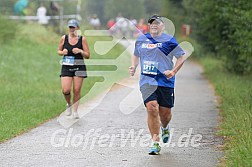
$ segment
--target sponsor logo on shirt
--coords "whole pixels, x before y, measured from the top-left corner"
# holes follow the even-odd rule
[[[151,44],[147,44],[143,43],[141,47],[144,48],[151,49],[158,48],[156,47],[161,48],[162,48],[162,43]]]

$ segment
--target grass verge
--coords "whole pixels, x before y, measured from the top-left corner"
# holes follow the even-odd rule
[[[65,108],[65,101],[61,92],[61,85],[59,76],[61,67],[59,63],[61,58],[57,54],[57,47],[60,37],[44,27],[39,26],[35,24],[29,24],[27,25],[19,25],[19,31],[17,36],[11,44],[1,46],[0,53],[0,88],[1,92],[0,99],[0,143],[6,140],[25,132],[30,129],[35,127],[46,121],[59,115]],[[102,59],[100,58],[115,59],[125,50],[122,46],[118,45],[114,47],[105,55],[98,55],[93,48],[95,41],[105,40],[109,40],[109,38],[101,37],[88,37],[87,40],[89,44],[91,53],[91,59]],[[130,62],[130,56],[123,58],[123,61],[121,65],[123,70],[118,73],[113,73],[110,77],[114,80],[120,80],[128,75],[128,65]],[[82,95],[83,97],[96,82],[102,82],[104,77],[89,77],[83,81]],[[99,71],[114,70],[114,66],[91,66],[87,68],[94,71]],[[110,86],[105,84],[104,84],[100,91]]]
[[[252,78],[248,76],[241,76],[230,73],[224,69],[221,61],[216,58],[209,57],[199,58],[200,63],[203,64],[205,70],[205,74],[213,84],[215,87],[216,93],[221,97],[220,108],[222,117],[221,128],[218,134],[224,136],[225,140],[225,158],[224,163],[228,166],[251,166],[252,162],[252,86]]]

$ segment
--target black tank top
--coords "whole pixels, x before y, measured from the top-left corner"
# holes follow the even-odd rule
[[[64,56],[74,56],[76,60],[77,59],[83,59],[83,55],[82,57],[81,53],[75,54],[72,52],[72,49],[75,48],[83,49],[82,42],[82,36],[78,36],[78,40],[77,44],[73,45],[70,44],[68,38],[69,40],[68,35],[65,35],[65,39],[64,43],[63,48],[66,48],[68,50],[68,54]]]

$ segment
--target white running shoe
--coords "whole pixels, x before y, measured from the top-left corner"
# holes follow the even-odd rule
[[[79,116],[77,111],[75,112],[73,112],[73,118],[75,119],[79,119]]]
[[[66,116],[70,116],[72,113],[72,106],[68,104],[67,105],[65,113]]]

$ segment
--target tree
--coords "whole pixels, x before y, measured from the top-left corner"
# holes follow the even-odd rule
[[[195,26],[198,39],[203,46],[205,46],[206,50],[210,52],[214,52],[216,56],[220,57],[225,60],[225,63],[228,70],[241,74],[252,73],[252,48],[251,50],[252,42],[252,33],[251,28],[252,22],[251,18],[252,8],[252,2],[243,0],[229,0],[231,1],[217,0],[214,1],[210,0],[205,0],[203,4],[201,0],[184,0],[182,4],[183,4],[186,12],[190,13],[189,16],[196,19],[190,19]],[[191,8],[192,5],[195,8]]]
[[[140,18],[144,18],[146,17],[144,4],[144,0],[137,0],[139,1],[131,0],[119,0],[121,1],[115,0],[107,0],[105,6],[105,15],[106,19],[114,18],[116,17],[118,13],[122,13],[123,16],[127,18],[130,18],[131,16],[138,19]]]
[[[0,3],[0,13],[5,15],[6,14],[11,15],[9,14],[13,14],[13,10],[14,4],[15,4],[17,0],[1,0]]]
[[[144,2],[145,12],[147,15],[158,14],[162,15],[161,14],[161,11],[162,13],[161,9],[163,2],[162,4],[162,0],[157,1],[149,0],[145,0]]]
[[[106,2],[107,4],[107,1],[101,0],[87,0],[86,2],[84,11],[86,11],[85,14],[86,12],[86,16],[89,16],[87,17],[94,15],[92,14],[96,14],[98,16],[102,23],[105,23],[105,19],[104,14],[105,16],[104,7]]]

